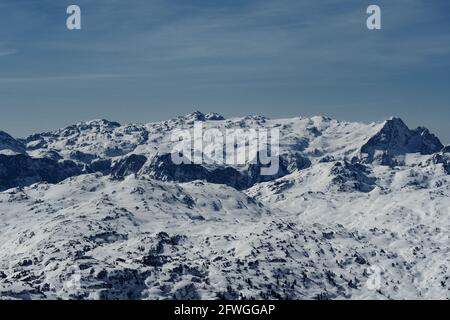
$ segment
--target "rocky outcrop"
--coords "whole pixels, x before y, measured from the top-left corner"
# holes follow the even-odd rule
[[[3,153],[5,154],[9,152],[12,153],[25,153],[25,146],[20,142],[15,139],[8,134],[2,131],[0,131],[0,154]]]
[[[307,159],[300,157],[280,157],[277,159],[279,166],[278,171],[272,175],[266,175],[262,174],[263,165],[258,161],[254,164],[249,164],[241,167],[219,166],[208,167],[198,164],[186,163],[178,164],[174,164],[170,154],[156,155],[150,163],[141,170],[139,174],[148,175],[155,179],[163,181],[186,182],[197,180],[203,180],[211,183],[227,185],[239,190],[247,189],[257,183],[269,181],[282,177],[293,171],[307,167],[311,164]]]
[[[382,165],[396,165],[400,164],[396,156],[404,155],[410,153],[432,154],[439,151],[444,147],[438,138],[434,135],[430,133],[428,129],[420,127],[411,131],[400,118],[392,118],[386,121],[380,131],[367,142],[361,149],[361,160],[367,163],[376,162]]]
[[[139,172],[148,159],[145,156],[133,154],[124,158],[114,165],[111,171],[111,176],[114,178],[122,178],[129,175]]]
[[[27,186],[37,182],[42,182],[57,183],[69,177],[79,175],[83,173],[83,167],[78,165],[71,161],[57,161],[47,158],[32,158],[26,155],[21,154],[12,156],[4,155],[0,155],[0,190],[5,190],[10,188]]]
[[[363,165],[359,164],[354,164],[344,161],[337,161],[333,166],[330,171],[330,175],[332,178],[332,184],[339,189],[337,191],[344,192],[356,191],[363,192],[369,192],[373,190],[375,186],[376,179],[372,177],[369,177],[370,172],[369,172],[368,168]]]
[[[433,165],[441,164],[443,167],[444,171],[448,174],[450,174],[450,153],[446,152],[435,153],[427,162],[426,165],[435,164]]]

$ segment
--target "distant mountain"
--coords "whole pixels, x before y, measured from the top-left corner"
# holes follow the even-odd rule
[[[392,118],[384,123],[380,131],[368,140],[369,141],[360,149],[366,161],[378,161],[382,164],[387,165],[391,165],[396,163],[396,157],[410,153],[419,153],[425,155],[432,154],[440,151],[444,147],[438,138],[429,132],[426,128],[420,127],[414,130],[410,130],[400,118]]]
[[[53,172],[60,169],[59,162],[63,161],[80,169],[71,171],[71,175],[96,172],[121,177],[131,174],[149,174],[154,178],[166,181],[185,182],[201,179],[209,182],[229,185],[240,190],[248,188],[257,183],[273,180],[299,170],[305,169],[319,162],[336,161],[366,164],[374,162],[389,166],[402,165],[406,154],[431,155],[442,150],[443,146],[440,141],[425,128],[409,129],[400,118],[393,118],[385,122],[369,124],[343,122],[324,117],[300,118],[273,120],[260,116],[226,119],[221,115],[213,113],[205,114],[197,111],[185,116],[156,123],[123,125],[105,120],[96,120],[80,123],[58,130],[33,135],[21,140],[16,140],[4,133],[0,134],[0,146],[10,154],[27,154],[33,159],[49,159],[54,161],[47,176],[32,171],[20,174],[20,179],[15,178],[14,174],[4,174],[15,181],[3,182],[3,187],[21,186],[39,181],[59,182],[59,179],[48,179],[48,177],[67,177],[67,172]],[[176,166],[171,162],[170,154],[175,142],[170,141],[174,129],[183,129],[192,130],[195,121],[201,121],[206,129],[215,128],[224,131],[228,129],[275,128],[280,129],[280,167],[277,173],[269,177],[258,175],[261,166],[257,164],[206,166],[202,164]],[[246,144],[237,144],[237,153],[245,152]]]
[[[123,125],[105,120],[83,122],[61,129],[16,139],[0,131],[0,298],[9,299],[294,299],[450,299],[450,270],[447,263],[450,252],[450,150],[425,128],[410,129],[399,117],[372,124],[338,121],[325,117],[270,119],[259,115],[226,119],[220,114],[196,112],[162,122]],[[235,141],[236,155],[251,154],[245,163],[173,163],[172,154],[175,143],[170,136],[179,129],[193,133],[194,124],[200,122],[205,130],[213,128],[218,130],[279,129],[279,153],[273,158],[280,166],[270,175],[262,175],[262,150],[244,139]],[[224,141],[215,141],[215,146],[226,147]]]
[[[69,177],[79,175],[84,173],[83,168],[71,161],[65,160],[61,161],[57,161],[47,158],[32,158],[25,154],[9,155],[4,155],[0,154],[0,190],[4,190],[16,187],[21,187],[30,185],[37,182],[42,182],[57,183]]]
[[[25,153],[25,146],[20,142],[16,140],[8,134],[2,131],[0,131],[0,154],[4,154],[8,155],[15,154],[20,154]]]

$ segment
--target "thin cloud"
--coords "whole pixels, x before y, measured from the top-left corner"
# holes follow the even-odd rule
[[[0,57],[13,55],[17,53],[17,50],[10,49],[12,50],[0,50]]]
[[[81,80],[88,80],[111,79],[119,79],[137,77],[144,75],[130,74],[79,74],[77,75],[65,75],[47,76],[25,77],[10,77],[0,78],[0,82],[4,83],[27,82],[33,82],[54,81],[68,81],[72,80],[76,81]]]

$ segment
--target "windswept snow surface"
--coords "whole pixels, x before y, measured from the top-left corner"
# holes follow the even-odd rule
[[[344,122],[322,117],[271,120],[260,116],[226,119],[219,115],[195,113],[158,123],[122,125],[104,120],[91,121],[17,140],[0,131],[0,299],[363,299],[450,299],[450,150],[425,128],[409,129],[399,117],[372,124]],[[278,174],[270,177],[257,176],[252,165],[228,166],[223,165],[175,167],[166,156],[173,146],[170,136],[175,129],[192,129],[195,121],[201,121],[205,128],[279,128],[282,166]]]

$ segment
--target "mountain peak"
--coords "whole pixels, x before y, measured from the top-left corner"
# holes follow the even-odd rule
[[[393,116],[389,117],[386,121],[391,121],[404,123],[404,122],[401,117],[397,116]]]
[[[188,114],[183,117],[181,117],[190,122],[197,121],[216,121],[225,120],[225,118],[221,115],[217,113],[213,112],[208,113],[204,114],[203,112],[197,110],[193,112]]]
[[[205,115],[205,119],[211,121],[218,121],[225,120],[225,118],[220,114],[214,112],[210,112]]]
[[[0,153],[2,150],[4,154],[7,151],[14,153],[25,153],[25,148],[23,144],[15,139],[7,133],[2,131],[0,131]]]
[[[205,121],[205,114],[197,110],[193,112],[188,114],[183,117],[184,118],[189,121]]]
[[[111,121],[104,119],[93,119],[95,120],[84,121],[86,122],[81,122],[76,125],[81,126],[87,126],[106,127],[120,127],[121,125],[121,124],[117,122]]]
[[[400,128],[403,130],[409,130],[409,128],[406,124],[400,117],[393,116],[384,122],[384,125],[382,130],[385,128]]]
[[[381,128],[361,149],[362,154],[365,154],[365,160],[371,162],[378,156],[382,164],[391,164],[396,163],[394,157],[410,153],[432,154],[439,151],[444,147],[438,138],[423,127],[419,127],[413,130],[410,129],[400,117],[392,117],[384,122]]]

